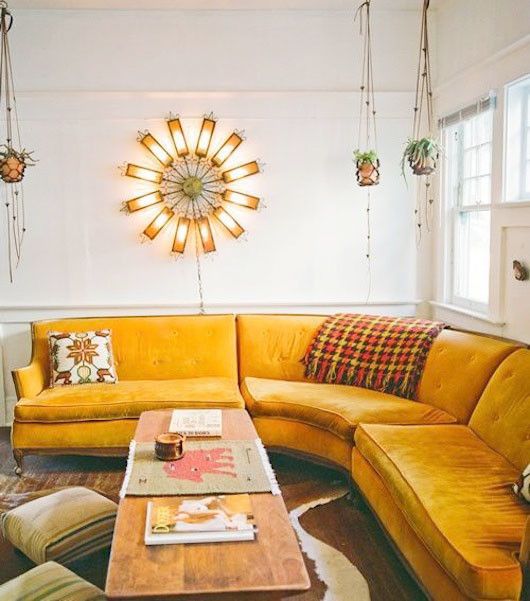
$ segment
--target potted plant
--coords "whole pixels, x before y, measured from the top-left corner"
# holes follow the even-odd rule
[[[359,186],[368,186],[377,185],[379,182],[379,169],[380,163],[377,154],[375,150],[371,150],[362,152],[358,149],[354,151],[354,158],[356,162],[357,172],[356,170],[357,181]]]
[[[0,178],[7,183],[18,183],[23,179],[26,166],[35,166],[35,160],[32,156],[32,152],[29,152],[24,149],[17,151],[10,146],[2,145],[0,148]]]
[[[436,162],[442,149],[438,141],[430,137],[426,137],[419,139],[409,139],[405,148],[401,162],[402,175],[405,176],[405,162],[408,162],[414,174],[419,176],[432,174],[436,169]]]

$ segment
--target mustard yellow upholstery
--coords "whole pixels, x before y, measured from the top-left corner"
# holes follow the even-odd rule
[[[520,346],[510,343],[478,335],[450,330],[443,330],[435,340],[429,352],[422,377],[418,389],[417,400],[440,408],[456,417],[460,423],[467,423],[486,385],[494,372],[503,360]]]
[[[241,381],[248,376],[281,380],[304,381],[304,366],[301,362],[310,343],[326,316],[302,315],[237,315],[237,329],[239,364],[239,377]]]
[[[253,417],[273,417],[307,424],[325,430],[353,444],[353,435],[358,423],[379,423],[402,424],[427,423],[452,423],[456,421],[454,417],[440,410],[421,403],[410,401],[386,394],[362,388],[344,385],[322,384],[307,382],[295,382],[247,377],[243,380],[241,388],[248,410]]]
[[[452,578],[447,574],[430,552],[394,500],[383,480],[358,450],[354,448],[352,455],[352,462],[355,481],[361,490],[364,497],[401,554],[413,570],[433,601],[471,601],[471,597],[463,593]]]
[[[113,384],[90,384],[71,386],[64,386],[46,389],[34,398],[23,398],[15,405],[15,417],[18,422],[61,422],[84,421],[126,418],[138,418],[142,412],[155,409],[186,407],[225,407],[244,408],[244,401],[240,394],[237,382],[229,378],[211,378],[202,377],[176,380],[126,380]]]
[[[519,551],[530,508],[517,499],[511,490],[511,483],[518,477],[518,469],[484,443],[469,427],[460,425],[405,426],[363,425],[357,429],[355,439],[357,450],[377,473],[388,491],[387,496],[392,499],[412,528],[444,570],[453,579],[464,595],[474,599],[519,599],[522,582],[522,569],[515,555]],[[353,464],[353,477],[358,480],[355,458]],[[358,483],[364,489],[361,477]]]
[[[233,315],[180,316],[80,318],[38,322],[32,326],[33,346],[32,360],[29,367],[14,372],[19,397],[33,397],[49,385],[49,367],[47,333],[51,331],[82,331],[111,328],[114,358],[119,380],[165,380],[200,377],[223,377],[237,379],[237,366],[235,320]]]
[[[521,349],[509,356],[496,371],[485,390],[470,420],[470,427],[490,446],[505,457],[521,471],[530,463],[530,350]]]
[[[49,422],[14,422],[11,435],[13,449],[31,449],[44,450],[55,449],[63,451],[65,455],[70,451],[83,449],[84,454],[114,454],[113,450],[119,451],[119,455],[125,455],[130,442],[133,438],[138,419],[123,419],[61,423]]]
[[[326,430],[307,424],[291,420],[274,417],[253,417],[253,422],[260,437],[268,448],[283,449],[310,456],[316,460],[336,465],[350,472],[351,468],[351,459],[352,441],[347,441]]]

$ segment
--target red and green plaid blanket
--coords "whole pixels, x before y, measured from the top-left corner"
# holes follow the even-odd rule
[[[352,385],[383,392],[414,400],[428,353],[434,340],[445,326],[444,323],[419,319],[355,314],[339,314],[327,318],[320,328],[308,349],[304,361],[306,366],[305,375],[320,382]]]

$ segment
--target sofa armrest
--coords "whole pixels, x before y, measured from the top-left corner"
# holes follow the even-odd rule
[[[46,386],[46,378],[45,371],[42,366],[37,361],[33,360],[29,366],[13,370],[12,374],[18,399],[25,397],[34,397],[42,391]]]

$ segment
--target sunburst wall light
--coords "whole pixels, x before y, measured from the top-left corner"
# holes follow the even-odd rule
[[[237,239],[246,231],[230,212],[230,205],[256,210],[260,205],[260,198],[237,190],[237,181],[263,171],[260,161],[245,162],[226,168],[225,163],[241,145],[244,139],[243,132],[234,131],[217,147],[212,148],[213,135],[216,127],[216,120],[211,113],[204,117],[195,144],[190,146],[188,137],[178,116],[171,116],[167,119],[168,137],[162,143],[147,131],[139,132],[138,141],[157,160],[156,168],[129,163],[124,166],[123,175],[139,179],[154,185],[154,189],[124,202],[121,209],[128,214],[156,206],[161,210],[148,222],[142,233],[142,240],[154,240],[159,233],[173,221],[175,225],[175,233],[171,251],[173,255],[183,256],[192,231],[196,242],[196,252],[210,253],[216,250],[212,224],[216,224]]]

